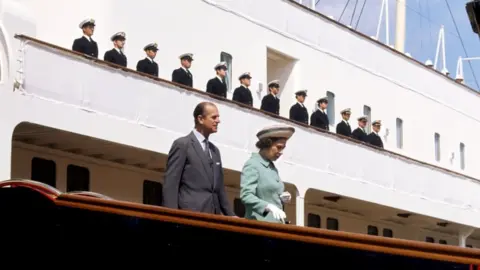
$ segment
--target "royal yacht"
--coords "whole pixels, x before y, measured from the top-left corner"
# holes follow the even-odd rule
[[[86,0],[80,5],[73,5],[68,1],[0,0],[0,123],[0,179],[31,179],[48,185],[62,192],[90,191],[119,200],[160,206],[163,176],[168,152],[173,140],[188,133],[193,127],[192,110],[201,101],[213,101],[219,108],[222,121],[218,132],[211,139],[221,150],[226,186],[232,206],[240,217],[244,210],[239,198],[240,172],[244,163],[255,150],[256,132],[265,126],[277,124],[293,126],[296,130],[277,166],[288,191],[293,195],[292,202],[284,206],[292,225],[475,248],[480,248],[480,169],[474,161],[480,159],[480,145],[475,135],[480,128],[480,95],[458,76],[452,75],[428,61],[410,56],[405,50],[406,2],[399,0],[389,7],[396,13],[394,45],[360,32],[328,15],[319,13],[315,1],[271,0],[184,0],[168,1]],[[371,120],[382,120],[381,136],[386,149],[375,148],[335,134],[335,125],[341,120],[340,111],[346,108],[352,109],[351,125],[355,126],[357,117],[365,115]],[[307,106],[310,114],[318,97],[328,96],[328,114],[331,132],[325,132],[288,120],[288,111],[299,89],[308,89]],[[77,25],[87,18],[95,19],[96,26],[93,38],[99,45],[99,60],[70,51],[73,40],[83,35]],[[111,49],[110,35],[119,31],[126,32],[127,69],[101,61],[104,52]],[[228,95],[226,99],[214,97],[205,93],[205,84],[215,75],[213,67],[220,61],[228,62]],[[136,61],[144,58],[143,46],[153,42],[158,44],[159,79],[135,72]],[[179,67],[179,54],[193,53],[193,89],[170,83],[172,71]],[[244,72],[251,72],[252,78],[253,109],[231,101],[232,91],[238,84],[237,77]],[[261,100],[268,92],[267,82],[280,80],[280,117],[259,110]]]

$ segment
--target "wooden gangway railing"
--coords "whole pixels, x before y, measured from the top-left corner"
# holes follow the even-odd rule
[[[480,266],[480,250],[435,244],[311,228],[300,227],[292,225],[280,225],[234,218],[170,209],[156,206],[120,201],[94,193],[82,194],[61,193],[52,188],[51,192],[45,192],[44,184],[37,184],[33,181],[12,180],[0,183],[0,230],[22,236],[23,241],[56,241],[67,244],[69,239],[87,239],[101,244],[104,249],[121,249],[125,252],[152,251],[152,248],[163,254],[162,261],[175,261],[195,256],[201,256],[206,259],[219,260],[224,256],[237,265],[248,265],[255,263],[274,265],[288,264],[292,262],[327,265],[336,264],[335,269],[347,269],[352,266],[361,269],[468,269]],[[205,261],[196,265],[207,265]]]

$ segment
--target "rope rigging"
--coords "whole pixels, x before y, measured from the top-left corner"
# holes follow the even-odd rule
[[[357,21],[355,27],[355,29],[356,31],[359,24],[361,18],[363,14],[363,13],[367,0],[364,0],[362,7],[360,11],[358,20]]]
[[[452,12],[449,4],[447,0],[445,0],[445,2],[449,11],[450,15],[455,27],[457,33],[460,40],[460,42],[466,57],[469,57],[465,46],[463,40],[461,36],[455,19]],[[480,87],[471,63],[471,61],[468,61],[469,66],[473,77],[477,87],[477,90],[480,90]]]
[[[351,27],[353,24],[353,22],[356,11],[358,3],[358,0],[355,1],[354,9],[352,13],[351,19],[350,22]]]

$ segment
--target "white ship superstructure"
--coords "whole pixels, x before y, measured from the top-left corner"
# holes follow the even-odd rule
[[[278,166],[283,180],[296,198],[285,209],[294,224],[392,237],[480,247],[480,205],[480,168],[475,167],[479,148],[475,135],[480,128],[478,107],[480,100],[478,93],[413,59],[397,51],[292,1],[254,0],[108,1],[97,2],[86,0],[79,8],[66,1],[49,0],[45,1],[1,1],[1,86],[0,96],[2,129],[0,133],[0,178],[20,177],[41,180],[61,190],[86,189],[118,199],[155,204],[161,187],[166,155],[173,140],[192,129],[192,110],[197,103],[205,100],[214,102],[219,106],[222,122],[219,131],[212,139],[221,151],[230,198],[237,211],[241,211],[238,199],[239,170],[255,148],[255,133],[264,126],[279,123],[295,126],[297,130]],[[223,100],[212,98],[204,93],[205,83],[214,75],[213,66],[222,59],[229,63],[230,91],[238,85],[236,77],[246,71],[252,74],[254,107],[259,108],[268,81],[278,79],[282,83],[280,116],[287,117],[298,89],[308,89],[307,106],[311,112],[315,100],[326,95],[330,98],[328,111],[332,130],[344,108],[353,108],[352,120],[365,113],[372,120],[381,119],[383,123],[382,137],[386,150],[376,149],[330,133],[326,133]],[[81,35],[76,25],[87,17],[95,17],[97,25],[94,38],[99,43],[100,59],[111,44],[109,37],[118,30],[127,32],[128,67],[134,69],[136,62],[144,57],[142,48],[151,41],[160,44],[157,59],[160,69],[158,80],[127,70],[115,69],[103,62],[83,57],[68,51],[74,39]],[[186,52],[196,54],[192,69],[196,91],[169,83],[171,72],[180,65],[177,56]],[[27,35],[13,38],[15,33]]]

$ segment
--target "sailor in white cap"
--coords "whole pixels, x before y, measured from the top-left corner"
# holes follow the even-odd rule
[[[136,70],[139,72],[145,73],[153,76],[158,77],[158,64],[153,60],[156,56],[158,49],[158,44],[156,43],[150,43],[150,44],[145,45],[144,50],[146,54],[146,58],[141,60],[137,62]]]
[[[329,121],[328,116],[326,110],[328,106],[328,99],[327,97],[323,97],[319,99],[318,98],[316,105],[316,109],[314,113],[312,113],[310,121],[310,125],[324,130],[329,130]]]
[[[104,53],[104,61],[105,61],[119,65],[125,67],[127,66],[127,58],[123,52],[124,44],[125,46],[126,36],[125,32],[118,32],[113,35],[110,39],[113,43],[114,48]]]
[[[351,109],[350,108],[346,108],[341,111],[342,120],[337,124],[336,129],[336,133],[345,136],[350,137],[351,135],[351,128],[348,121],[350,117],[351,113]]]
[[[245,207],[245,218],[276,223],[285,223],[286,215],[282,209],[284,203],[288,203],[291,199],[291,194],[285,191],[284,183],[281,180],[274,163],[281,155],[286,146],[287,140],[292,136],[295,131],[293,127],[277,126],[264,128],[257,133],[258,142],[256,143],[259,153],[253,153],[248,161],[244,164],[241,175],[240,192],[240,198]]]
[[[250,90],[249,87],[251,84],[251,78],[252,78],[249,72],[244,72],[246,73],[241,74],[238,79],[239,79],[241,85],[235,89],[233,95],[232,100],[241,103],[251,106],[253,106],[253,98]]]
[[[94,32],[95,24],[95,19],[87,19],[82,21],[78,26],[82,29],[83,35],[81,38],[75,39],[72,46],[72,50],[92,57],[98,58],[98,46],[96,42],[91,38]]]
[[[383,142],[380,136],[379,135],[380,130],[382,125],[381,120],[376,120],[372,122],[372,132],[366,136],[366,142],[370,144],[380,148],[384,148]]]
[[[186,86],[193,87],[193,76],[189,70],[191,66],[193,59],[193,54],[191,53],[184,53],[179,56],[180,61],[181,63],[181,67],[177,69],[175,69],[172,73],[172,82],[178,83]]]
[[[215,65],[214,69],[216,72],[216,77],[213,78],[208,81],[206,87],[206,92],[209,93],[225,98],[226,98],[227,94],[227,86],[226,81],[225,79],[227,70],[228,70],[226,62],[221,62],[216,65]]]
[[[365,129],[366,126],[368,121],[368,117],[364,115],[357,118],[358,122],[358,128],[357,128],[354,130],[353,131],[351,137],[357,140],[364,142],[366,142],[367,136]]]
[[[308,125],[309,116],[308,111],[305,106],[304,104],[307,94],[307,90],[300,90],[294,93],[297,101],[294,105],[291,106],[289,114],[289,118],[292,120],[300,122]]]
[[[279,80],[273,80],[268,83],[269,94],[265,95],[262,100],[260,109],[274,114],[279,115],[280,106],[280,102],[278,97],[276,96],[279,92],[280,88],[280,84]]]

